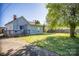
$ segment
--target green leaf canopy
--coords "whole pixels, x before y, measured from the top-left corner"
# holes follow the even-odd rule
[[[79,25],[79,4],[77,3],[65,3],[67,4],[60,3],[54,4],[56,3],[48,3],[46,7],[48,9],[48,13],[46,17],[47,22],[49,27],[51,28],[59,26],[68,26],[72,23],[74,23],[76,26]]]

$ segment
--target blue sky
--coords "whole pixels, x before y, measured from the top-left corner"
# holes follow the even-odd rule
[[[45,19],[47,12],[46,5],[41,3],[27,3],[23,4],[25,3],[21,4],[23,3],[19,4],[21,3],[17,4],[12,4],[8,3],[10,4],[0,4],[0,26],[3,26],[8,22],[12,20],[13,20],[13,15],[15,14],[17,17],[24,16],[28,21],[39,20],[42,24],[45,23],[46,20]]]

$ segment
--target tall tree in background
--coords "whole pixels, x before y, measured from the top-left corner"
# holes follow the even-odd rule
[[[36,20],[35,19],[35,24],[40,24],[40,21]]]
[[[62,4],[58,3],[60,4],[54,4],[48,3],[46,7],[48,9],[48,13],[46,18],[47,20],[47,22],[50,28],[56,27],[59,26],[69,26],[70,28],[70,37],[75,37],[75,29],[77,26],[78,24],[79,26],[79,4],[78,3],[74,3]]]

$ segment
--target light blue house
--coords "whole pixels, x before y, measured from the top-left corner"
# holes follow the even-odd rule
[[[34,22],[29,22],[22,16],[18,18],[17,18],[15,14],[12,21],[7,23],[6,25],[5,23],[6,30],[6,34],[9,36],[14,36],[26,34],[39,34],[43,33],[43,25],[34,24],[36,23]]]

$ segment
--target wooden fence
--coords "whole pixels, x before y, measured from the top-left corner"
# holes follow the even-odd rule
[[[58,29],[54,30],[49,30],[46,32],[51,33],[70,33],[70,29]],[[75,32],[78,33],[79,33],[79,29],[76,29]]]

